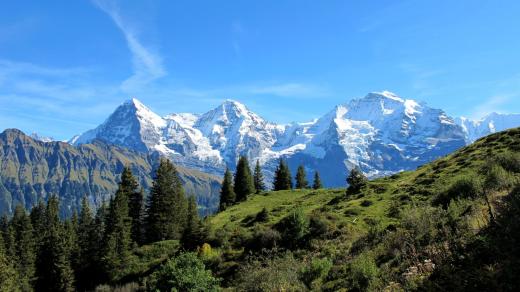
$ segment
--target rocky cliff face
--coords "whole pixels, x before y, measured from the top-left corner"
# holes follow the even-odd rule
[[[62,215],[69,215],[79,207],[82,198],[86,195],[92,204],[98,206],[115,193],[121,172],[125,165],[129,165],[135,175],[139,178],[141,186],[147,189],[151,186],[153,173],[159,160],[159,155],[150,155],[108,144],[100,140],[94,140],[90,143],[75,147],[63,142],[43,142],[33,139],[16,129],[9,129],[0,134],[0,214],[11,212],[18,203],[29,209],[41,199],[45,200],[53,194],[60,196]],[[199,203],[203,208],[201,212],[208,212],[215,209],[218,205],[219,191],[220,186],[218,177],[179,167],[178,169],[188,194],[195,194]]]

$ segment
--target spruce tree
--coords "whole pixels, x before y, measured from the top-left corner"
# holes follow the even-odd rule
[[[304,189],[308,188],[308,183],[304,166],[302,165],[300,165],[297,170],[296,179],[296,188],[299,189]]]
[[[0,226],[2,233],[4,243],[5,251],[7,258],[8,258],[14,262],[18,262],[16,250],[15,232],[12,225],[10,223],[8,219],[7,215],[4,214],[1,219],[0,224]]]
[[[0,292],[15,292],[22,291],[20,285],[18,274],[13,266],[14,260],[7,257],[5,250],[5,245],[2,234],[0,232]]]
[[[110,202],[106,225],[106,229],[104,241],[103,261],[105,270],[109,276],[110,279],[114,279],[115,275],[127,265],[130,253],[131,245],[131,234],[132,220],[129,216],[129,195],[135,188],[133,177],[129,174],[123,174],[114,198]]]
[[[15,209],[11,223],[12,228],[14,232],[16,259],[15,265],[19,278],[21,287],[24,291],[28,291],[32,290],[32,284],[34,279],[35,267],[35,244],[33,236],[33,228],[30,219],[22,205],[17,205]]]
[[[222,184],[220,194],[220,196],[219,211],[223,211],[228,207],[234,204],[236,200],[236,194],[235,194],[232,182],[232,175],[229,169],[226,169],[226,170]]]
[[[145,239],[144,230],[145,211],[144,200],[144,190],[142,187],[139,191],[134,192],[130,195],[129,210],[129,214],[132,220],[131,235],[132,241],[139,245],[143,244]]]
[[[248,195],[255,192],[255,187],[248,160],[245,156],[241,156],[237,164],[234,181],[234,189],[236,196],[236,201],[238,202],[246,200]]]
[[[257,160],[254,172],[254,183],[255,189],[257,194],[265,190],[264,178],[262,173],[260,165],[259,160]]]
[[[322,187],[322,185],[319,173],[320,172],[316,171],[315,172],[314,176],[313,189],[318,190],[316,189],[321,189]]]
[[[184,249],[189,250],[194,250],[203,243],[202,240],[202,232],[201,227],[202,229],[201,223],[198,212],[197,204],[194,196],[190,196],[188,200],[188,205],[186,227],[184,230],[182,238],[181,243]]]
[[[185,224],[186,216],[187,202],[181,182],[176,169],[172,163],[168,160],[162,159],[157,170],[156,176],[151,189],[148,203],[147,216],[147,240],[151,242],[170,239],[180,239]]]
[[[97,252],[99,243],[96,233],[103,231],[99,230],[96,230],[96,227],[92,210],[86,197],[83,197],[81,204],[81,209],[79,214],[76,238],[77,238],[77,250],[75,253],[73,264],[76,277],[76,286],[77,290],[86,290],[93,289],[92,283],[96,283],[98,277],[94,277],[98,271],[98,266],[95,265],[98,263],[98,256]]]
[[[37,251],[42,242],[43,236],[45,232],[46,226],[45,211],[46,213],[46,206],[43,200],[39,200],[37,204],[31,209],[30,217],[34,232],[34,239],[36,246]]]
[[[66,246],[67,242],[63,226],[59,218],[59,202],[57,196],[52,196],[49,200],[47,204],[45,216],[46,228],[43,238],[43,242],[40,248],[36,264],[36,274],[37,278],[35,288],[36,291],[74,291],[74,276],[71,266],[69,248]]]
[[[284,160],[280,158],[279,164],[276,170],[275,171],[274,186],[274,190],[276,191],[281,190],[289,190],[293,188],[291,174],[288,166]]]

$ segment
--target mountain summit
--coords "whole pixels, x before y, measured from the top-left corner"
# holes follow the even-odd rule
[[[430,108],[426,104],[403,98],[389,91],[369,93],[365,96],[337,106],[320,118],[310,122],[279,125],[267,121],[237,101],[227,100],[215,108],[201,115],[186,113],[173,113],[163,117],[158,116],[136,99],[132,99],[119,106],[102,125],[75,138],[71,143],[78,145],[97,139],[143,152],[157,152],[170,158],[177,164],[211,173],[222,174],[226,166],[233,169],[239,156],[244,154],[252,162],[259,160],[263,166],[268,180],[272,177],[279,158],[286,158],[292,170],[302,163],[308,168],[309,175],[315,170],[321,173],[327,186],[341,186],[348,171],[354,167],[358,167],[369,176],[375,177],[415,168],[436,158],[447,154],[488,133],[520,125],[520,118],[513,116],[491,115],[482,121],[474,122],[449,117],[443,110]]]

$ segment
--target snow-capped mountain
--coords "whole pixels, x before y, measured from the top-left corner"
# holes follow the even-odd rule
[[[170,158],[178,164],[211,173],[222,174],[226,166],[233,169],[239,156],[246,155],[252,163],[258,159],[264,167],[267,179],[271,178],[279,158],[286,158],[291,169],[295,169],[300,163],[305,165],[310,176],[314,170],[319,170],[327,186],[344,186],[344,178],[351,167],[358,167],[371,177],[386,175],[399,171],[412,169],[464,146],[476,136],[489,133],[484,131],[470,130],[470,124],[476,128],[477,122],[459,124],[442,110],[430,108],[426,104],[401,98],[389,91],[371,94],[338,106],[320,118],[310,122],[279,125],[266,121],[239,102],[228,100],[205,114],[173,113],[162,118],[135,99],[125,102],[100,126],[74,138],[70,142],[77,145],[99,139],[143,152],[157,152]],[[495,116],[490,123],[482,121],[477,125],[492,124],[495,131],[505,127],[520,125],[520,121],[505,119]]]
[[[39,134],[35,132],[34,132],[28,136],[34,139],[42,142],[46,142],[46,143],[55,141],[53,137],[50,137],[42,136]]]
[[[479,120],[473,120],[463,117],[457,118],[456,121],[463,129],[465,133],[467,142],[471,143],[480,138],[481,137],[497,132],[516,127],[520,126],[520,114],[506,114],[492,113]]]

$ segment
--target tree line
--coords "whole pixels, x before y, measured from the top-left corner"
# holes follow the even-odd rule
[[[69,291],[94,289],[97,284],[113,281],[121,271],[125,269],[132,249],[138,246],[156,241],[175,239],[180,241],[185,250],[195,249],[203,240],[203,224],[199,217],[194,196],[186,196],[176,169],[172,163],[165,159],[160,162],[148,199],[145,200],[144,192],[128,166],[124,168],[117,191],[108,203],[104,203],[96,212],[92,209],[88,200],[84,197],[81,204],[81,210],[70,218],[62,220],[59,216],[59,199],[55,196],[50,197],[46,203],[40,201],[29,213],[20,205],[16,206],[13,217],[9,219],[5,215],[0,222],[0,281],[3,286],[0,291]]]
[[[239,202],[245,201],[249,195],[261,192],[267,190],[259,161],[257,161],[252,175],[251,170],[247,157],[241,156],[237,163],[236,170],[234,175],[229,169],[226,169],[221,186],[219,212]],[[307,179],[307,175],[303,165],[299,165],[295,178],[296,184],[294,186],[292,176],[289,168],[285,160],[280,159],[274,175],[273,190],[277,191],[282,190],[290,190],[294,188],[299,189],[306,189],[311,187]],[[318,189],[323,188],[318,170],[314,174],[314,179],[312,189]]]

